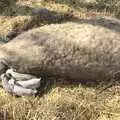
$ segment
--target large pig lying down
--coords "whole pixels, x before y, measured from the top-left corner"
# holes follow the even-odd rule
[[[48,76],[52,76],[54,77],[58,76],[70,80],[96,80],[101,79],[107,77],[111,77],[120,71],[120,28],[112,22],[113,28],[114,29],[110,29],[101,25],[97,25],[98,20],[94,20],[95,24],[94,25],[82,22],[83,23],[74,23],[70,22],[62,24],[57,24],[46,26],[39,28],[31,30],[20,35],[8,43],[3,45],[0,49],[0,74],[4,73],[7,69],[7,68],[11,66],[17,70],[17,72],[28,74],[27,73],[34,75],[40,76],[44,74]],[[116,31],[115,28],[115,27],[119,28]],[[110,26],[110,23],[107,24]]]

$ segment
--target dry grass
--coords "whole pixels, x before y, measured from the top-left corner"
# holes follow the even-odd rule
[[[116,85],[106,90],[100,94],[98,94],[99,90],[96,88],[99,86],[93,87],[95,88],[80,85],[74,86],[66,86],[68,85],[62,86],[54,85],[52,89],[47,93],[46,93],[41,97],[28,97],[30,98],[25,97],[19,98],[13,97],[5,93],[3,89],[0,89],[0,109],[1,107],[0,118],[2,120],[56,120],[120,120],[120,85]],[[36,16],[31,16],[31,8],[46,8],[52,11],[56,11],[58,15],[59,14],[65,14],[72,10],[74,10],[73,16],[80,18],[87,18],[95,16],[115,16],[119,17],[120,10],[119,7],[120,5],[119,0],[116,0],[116,4],[114,1],[109,2],[105,0],[102,0],[105,2],[101,2],[98,0],[91,2],[84,3],[79,0],[73,0],[72,4],[69,0],[41,0],[41,2],[36,2],[32,0],[19,0],[16,5],[14,3],[14,7],[4,5],[6,9],[0,8],[2,10],[0,18],[0,36],[4,40],[9,31],[13,30],[18,31],[23,31],[24,26],[28,26],[32,24],[31,28],[49,23],[49,21],[39,21],[39,19],[36,19]]]
[[[97,90],[93,88],[87,88],[81,85],[77,85],[79,86],[74,86],[54,87],[47,93],[42,97],[38,97],[34,98],[35,97],[25,98],[26,97],[20,98],[15,98],[10,96],[6,94],[1,89],[1,101],[0,99],[1,111],[5,111],[4,117],[6,117],[6,116],[11,120],[69,120],[118,120],[120,119],[120,107],[119,102],[120,104],[120,98],[118,94],[117,93],[113,95],[112,96],[111,90],[116,90],[113,88],[109,89],[106,93],[98,95],[97,94],[98,90]]]

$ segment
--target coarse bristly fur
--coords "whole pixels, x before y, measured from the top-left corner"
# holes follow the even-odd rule
[[[113,29],[107,28],[106,26],[98,24],[99,20],[95,19],[93,24],[87,23],[83,21],[75,23],[70,22],[61,24],[55,24],[31,30],[20,35],[8,43],[4,45],[0,48],[0,58],[5,60],[9,66],[11,66],[21,73],[30,73],[36,75],[45,74],[49,76],[58,76],[70,78],[72,79],[95,80],[108,76],[114,75],[116,73],[120,70],[120,29],[114,30],[117,25],[113,25]],[[108,24],[108,26],[112,23]]]

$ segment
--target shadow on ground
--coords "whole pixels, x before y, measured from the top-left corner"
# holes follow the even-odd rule
[[[8,11],[3,13],[5,14],[1,14],[1,16],[7,16],[12,18],[12,17],[14,18],[18,16],[25,16],[27,17],[28,15],[28,20],[26,20],[26,22],[20,26],[19,20],[18,23],[7,33],[9,34],[5,37],[7,37],[8,41],[12,39],[23,32],[33,28],[39,27],[47,24],[60,23],[68,21],[70,21],[70,19],[71,19],[73,15],[70,12],[66,13],[59,13],[55,11],[51,11],[45,8],[35,8],[27,6],[23,5],[25,6],[19,6],[19,8],[16,4],[16,11],[12,10],[14,11],[10,11],[6,10]],[[30,21],[29,19],[30,16]],[[19,26],[21,27],[18,27]]]
[[[108,12],[113,13],[116,15],[114,16],[119,16],[120,11],[119,6],[120,8],[119,1],[119,0],[114,1],[116,0],[93,0],[89,1],[85,0],[86,1],[78,0],[55,0],[56,3],[65,4],[66,4],[78,10],[90,11],[95,12]],[[47,1],[49,0],[45,0],[43,1]],[[54,0],[50,0],[52,1]]]

